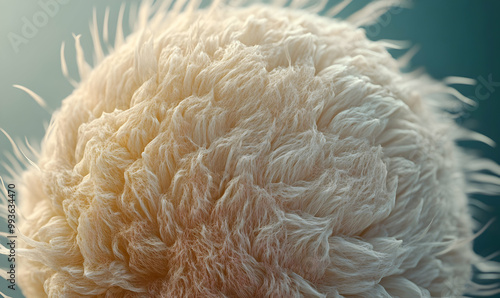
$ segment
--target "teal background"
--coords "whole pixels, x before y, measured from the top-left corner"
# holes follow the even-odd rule
[[[485,99],[478,99],[476,95],[476,89],[480,88],[480,94],[486,93],[485,87],[479,87],[482,76],[487,82],[490,75],[493,82],[500,84],[500,21],[499,17],[500,9],[500,1],[444,0],[439,1],[425,0],[414,1],[413,8],[392,16],[390,24],[382,29],[377,38],[409,40],[413,43],[421,46],[420,50],[414,57],[411,62],[413,68],[423,67],[433,78],[442,79],[448,76],[459,76],[471,78],[478,80],[478,84],[471,86],[465,86],[455,85],[454,87],[467,97],[476,98],[477,108],[466,108],[464,115],[456,120],[461,124],[487,136],[496,142],[497,146],[493,148],[483,144],[467,142],[461,145],[476,151],[480,155],[500,162],[500,87],[496,85]],[[481,255],[488,256],[500,250],[500,202],[499,197],[475,196],[491,208],[487,211],[480,211],[483,224],[492,218],[496,218],[493,224],[474,241],[474,249]],[[498,256],[493,260],[500,261]],[[490,297],[500,297],[499,294]]]
[[[74,59],[73,33],[82,35],[82,43],[87,50],[87,60],[92,61],[91,52],[92,45],[88,27],[92,17],[92,7],[96,6],[98,23],[101,29],[105,6],[111,6],[110,27],[110,40],[114,40],[114,32],[120,1],[79,0],[67,0],[67,4],[59,5],[59,10],[52,16],[48,17],[47,24],[39,28],[38,32],[16,51],[9,40],[9,33],[22,35],[23,17],[30,19],[43,9],[37,1],[11,1],[1,0],[0,6],[0,126],[19,142],[23,142],[25,135],[34,146],[44,134],[44,124],[50,120],[50,113],[43,109],[21,90],[13,88],[13,83],[26,86],[44,98],[52,111],[58,108],[61,102],[74,89],[61,74],[59,53],[61,43],[66,42],[66,58],[71,76],[78,80]],[[407,40],[422,47],[412,61],[412,68],[424,67],[433,78],[440,79],[449,76],[462,76],[475,79],[491,77],[494,82],[500,82],[500,62],[498,56],[500,49],[500,22],[498,18],[500,11],[500,1],[492,0],[475,1],[471,0],[415,0],[412,8],[384,16],[387,23],[369,29],[371,39],[386,39]],[[486,99],[478,101],[479,107],[466,112],[458,121],[465,126],[482,133],[500,144],[500,86],[494,88]],[[496,220],[487,231],[475,240],[475,250],[486,256],[500,250],[500,221]],[[482,156],[491,158],[500,164],[500,151],[498,147],[492,148],[485,145],[468,143],[463,145],[476,149]],[[500,199],[482,196],[478,197],[491,207],[490,212],[483,212],[485,219],[500,216]],[[470,86],[456,86],[465,96],[474,97],[478,85]],[[6,138],[0,134],[0,152],[8,152],[12,149]],[[353,11],[369,1],[357,0],[347,8],[341,16]],[[9,183],[4,169],[0,167],[0,174]],[[0,256],[0,265],[6,266],[5,258]],[[394,55],[401,55],[403,51],[393,51]],[[122,1],[131,4],[141,1]],[[0,289],[5,289],[5,285],[0,282]],[[0,229],[4,229],[4,224],[0,221]],[[1,153],[1,161],[7,161]],[[339,1],[330,1],[333,5]],[[126,16],[124,23],[129,22]]]

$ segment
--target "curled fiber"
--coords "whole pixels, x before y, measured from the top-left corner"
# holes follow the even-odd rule
[[[387,52],[388,43],[369,41],[360,25],[372,22],[396,1],[375,1],[344,21],[315,14],[324,8],[324,2],[294,1],[288,6],[215,2],[202,10],[197,1],[175,1],[144,1],[138,9],[133,33],[124,39],[120,24],[114,47],[105,55],[95,19],[92,33],[96,51],[93,68],[85,60],[78,36],[75,37],[80,80],[72,93],[53,116],[36,161],[19,177],[21,212],[25,218],[19,232],[23,242],[18,280],[26,297],[450,297],[468,293],[485,294],[497,291],[495,285],[489,287],[471,282],[474,265],[495,276],[499,266],[476,255],[472,249],[474,223],[468,208],[468,192],[479,189],[491,194],[499,191],[497,175],[472,175],[498,166],[466,154],[456,145],[456,140],[477,136],[458,127],[448,111],[459,104],[460,95],[444,84],[419,75],[400,72],[400,64]],[[333,15],[349,3],[345,1],[329,12]],[[69,77],[62,50],[63,73]]]

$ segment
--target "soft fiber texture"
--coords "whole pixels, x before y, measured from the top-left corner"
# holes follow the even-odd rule
[[[372,5],[344,22],[302,10],[262,5],[237,7],[215,3],[201,10],[196,2],[178,1],[167,13],[168,3],[143,4],[138,12],[135,32],[122,42],[119,31],[116,48],[107,56],[103,55],[95,27],[96,65],[92,71],[85,61],[76,36],[81,81],[52,118],[35,168],[31,167],[22,175],[21,210],[26,218],[21,229],[25,243],[17,279],[26,297],[428,297],[457,296],[470,284],[472,265],[480,260],[471,249],[473,225],[467,206],[466,181],[460,152],[455,144],[458,128],[449,116],[434,107],[439,100],[427,93],[442,85],[399,72],[399,65],[386,50],[387,43],[369,41],[358,24],[384,6]]]

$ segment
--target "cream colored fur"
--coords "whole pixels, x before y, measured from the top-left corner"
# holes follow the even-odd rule
[[[18,280],[27,297],[427,297],[461,295],[470,284],[472,265],[480,261],[471,248],[472,224],[467,205],[465,170],[456,143],[458,128],[449,116],[432,105],[441,100],[426,94],[432,84],[423,77],[403,74],[383,43],[368,41],[363,30],[347,22],[316,15],[307,11],[257,5],[241,8],[215,4],[200,11],[194,2],[180,2],[167,14],[151,11],[149,3],[141,6],[135,32],[105,58],[97,45],[97,65],[92,71],[79,52],[78,57],[82,81],[54,115],[36,165],[22,175],[21,210],[27,217],[21,229],[26,237]]]

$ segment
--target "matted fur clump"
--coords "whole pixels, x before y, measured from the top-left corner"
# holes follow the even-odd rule
[[[85,62],[77,39],[78,62],[82,81],[53,116],[36,165],[23,173],[21,195],[22,213],[27,217],[21,229],[25,243],[18,280],[27,297],[79,297],[84,294],[105,297],[391,297],[451,296],[463,293],[471,283],[472,265],[480,261],[471,248],[473,223],[468,212],[464,163],[455,144],[458,129],[452,120],[433,106],[437,101],[429,92],[447,90],[445,86],[399,72],[399,65],[387,51],[385,43],[369,41],[358,26],[388,7],[380,1],[342,21],[316,15],[303,10],[256,5],[239,8],[216,3],[205,9],[197,9],[196,1],[178,1],[167,13],[168,3],[141,5],[135,33],[122,42],[119,31],[116,48],[104,58],[96,28],[93,33],[98,64],[92,71]]]

